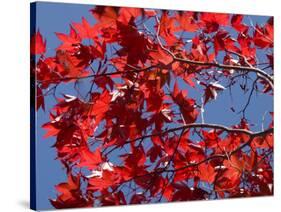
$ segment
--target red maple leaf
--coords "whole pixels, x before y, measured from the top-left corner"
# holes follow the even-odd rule
[[[204,104],[205,104],[212,99],[216,100],[218,93],[216,92],[222,91],[226,88],[225,87],[216,82],[213,82],[207,85],[207,84],[203,82],[199,82],[199,84],[204,86],[205,88],[205,92],[204,97],[205,95]]]
[[[70,30],[69,35],[61,33],[56,33],[56,35],[62,43],[62,44],[56,49],[65,51],[69,50],[73,50],[75,45],[81,43],[81,38],[77,33],[75,29],[71,26],[70,25]]]
[[[39,30],[38,30],[35,35],[32,36],[30,44],[30,50],[31,54],[35,55],[38,54],[45,54],[46,50],[46,40],[44,40]]]
[[[97,29],[93,26],[91,26],[89,22],[83,17],[82,16],[82,21],[81,25],[80,23],[74,23],[72,24],[75,29],[76,29],[79,34],[80,38],[85,39],[95,39],[97,36]]]
[[[178,105],[181,112],[183,116],[185,123],[191,123],[195,122],[197,118],[198,112],[195,107],[195,100],[190,98],[191,99],[186,98],[184,93],[183,91],[179,91],[178,83],[176,82],[174,86],[174,91],[173,89],[172,97],[175,103]]]
[[[198,176],[200,179],[201,180],[211,184],[214,182],[216,175],[216,173],[214,167],[209,163],[203,163],[198,166]]]
[[[94,201],[90,198],[83,197],[83,196],[80,189],[80,176],[74,176],[70,174],[68,176],[68,180],[67,182],[58,184],[56,187],[57,191],[61,194],[56,198],[58,199],[51,199],[50,201],[52,205],[56,208],[60,209],[61,208],[72,208],[87,207],[91,207]]]
[[[229,24],[229,15],[227,14],[214,13],[210,13],[206,12],[201,14],[200,18],[204,27],[204,31],[208,33],[215,32],[218,30],[220,26],[225,26]]]
[[[233,15],[231,19],[231,24],[234,29],[238,32],[243,32],[247,31],[249,27],[246,25],[242,23],[244,16],[242,15]]]

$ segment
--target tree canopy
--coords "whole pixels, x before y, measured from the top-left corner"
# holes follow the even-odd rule
[[[49,121],[42,126],[46,132],[45,137],[55,137],[54,149],[67,177],[66,181],[54,186],[57,192],[56,200],[50,197],[51,204],[56,208],[87,207],[208,199],[215,199],[269,195],[273,194],[273,86],[273,18],[269,16],[267,22],[254,24],[245,20],[245,15],[198,12],[174,11],[119,7],[96,6],[90,12],[93,16],[93,20],[82,19],[81,23],[70,23],[69,34],[55,32],[61,43],[52,56],[47,56],[48,42],[38,30],[31,38],[31,59],[36,61],[30,69],[36,84],[36,109],[49,113]],[[223,107],[228,109],[229,125],[220,122],[219,108],[209,107],[212,103],[216,102],[220,95],[226,95],[232,99],[233,105],[226,100]],[[259,96],[260,101],[271,101],[264,113],[255,115],[260,117],[260,123],[253,122],[253,116],[248,114],[252,106],[259,107],[259,100],[254,96]],[[77,95],[59,95],[56,88],[70,86]],[[205,119],[206,112],[218,114],[217,122],[208,123]],[[52,95],[56,105],[52,108],[44,101],[47,95]],[[81,93],[79,89],[81,85],[88,89],[86,93]]]

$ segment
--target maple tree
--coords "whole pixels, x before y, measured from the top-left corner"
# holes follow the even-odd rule
[[[55,136],[56,140],[53,146],[64,169],[67,180],[55,186],[58,194],[56,199],[51,199],[51,204],[56,208],[84,207],[133,204],[158,202],[273,195],[273,109],[268,107],[269,124],[262,123],[262,129],[256,130],[257,123],[253,123],[247,113],[254,93],[273,99],[273,18],[262,24],[251,25],[244,22],[244,15],[234,15],[214,13],[190,12],[97,6],[89,12],[93,15],[94,25],[83,17],[81,23],[71,23],[69,34],[55,33],[62,44],[56,48],[55,55],[46,57],[47,42],[38,30],[31,40],[31,55],[37,57],[35,65],[31,67],[32,73],[36,78],[36,109],[49,113],[49,121],[42,126],[46,131],[45,138]],[[239,113],[235,105],[229,109],[229,120],[241,120],[228,126],[216,123],[206,123],[204,117],[205,109],[222,94],[227,92],[231,95],[231,88],[238,88],[243,93],[239,97],[246,102]],[[78,94],[74,96],[66,93],[59,96],[56,92],[56,88],[70,85]],[[56,105],[50,109],[45,102],[46,96],[53,94]],[[84,96],[77,87],[82,81],[88,90]],[[266,114],[255,114],[261,117]]]

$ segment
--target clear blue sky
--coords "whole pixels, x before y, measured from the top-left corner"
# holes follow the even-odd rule
[[[50,147],[55,143],[55,138],[42,139],[45,131],[41,129],[42,124],[48,122],[49,114],[49,109],[52,108],[55,102],[52,96],[45,97],[46,111],[39,110],[37,116],[37,133],[36,150],[37,168],[36,172],[37,176],[37,205],[39,209],[53,208],[47,199],[56,197],[56,191],[53,186],[66,180],[65,172],[62,167],[59,161],[54,160],[56,156],[55,149]],[[47,41],[47,56],[53,56],[55,52],[55,49],[60,43],[54,32],[68,33],[70,23],[75,22],[81,22],[81,16],[85,17],[90,23],[94,23],[95,20],[89,11],[93,6],[89,5],[54,3],[37,3],[37,13],[36,28],[39,28],[41,33]],[[216,123],[229,125],[236,124],[240,121],[241,115],[236,115],[230,111],[231,100],[228,92],[223,92],[218,97],[218,99],[207,104],[205,108],[205,122],[210,123]],[[249,117],[253,123],[259,123],[259,125],[253,126],[253,130],[261,130],[261,125],[262,115],[267,110],[272,111],[272,98],[268,97],[268,95],[259,96],[253,95],[252,101],[255,104],[250,104],[247,112]],[[246,102],[248,94],[244,95],[237,86],[233,91],[233,95],[234,103],[238,108],[243,106]],[[58,87],[57,94],[61,94],[63,93],[77,95],[72,86],[64,84]],[[251,16],[252,21],[255,23],[264,23],[267,17],[255,16]],[[198,99],[199,91],[194,90],[189,92],[189,95],[194,98]],[[249,18],[244,21],[248,22]]]

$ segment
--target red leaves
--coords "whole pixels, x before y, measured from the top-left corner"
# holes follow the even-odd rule
[[[217,92],[222,91],[226,88],[225,87],[216,82],[213,82],[208,85],[203,82],[198,83],[202,85],[205,87],[205,92],[204,96],[205,96],[204,104],[205,104],[212,99],[216,99],[218,94],[217,93]]]
[[[101,174],[101,176],[95,176],[89,179],[89,185],[88,189],[91,190],[97,191],[102,190],[108,189],[110,187],[114,186],[119,183],[120,179],[120,176],[112,170],[103,170]]]
[[[79,34],[80,38],[85,39],[94,39],[97,35],[96,28],[91,26],[89,22],[83,17],[82,16],[82,21],[81,25],[80,23],[73,23],[74,28],[76,29]]]
[[[243,166],[236,156],[231,156],[230,160],[224,162],[224,166],[222,172],[220,173],[216,183],[216,188],[217,186],[218,191],[230,191],[239,185],[241,181],[241,176],[243,168]]]
[[[177,18],[180,25],[179,28],[179,30],[183,30],[189,32],[196,32],[199,28],[199,24],[195,22],[196,17],[196,13],[192,12],[182,12],[184,13],[180,13]]]
[[[42,128],[44,128],[48,131],[44,136],[44,138],[47,138],[51,136],[56,136],[60,131],[59,127],[58,129],[59,126],[54,125],[51,123],[44,123],[46,124],[42,125]]]
[[[116,20],[118,16],[117,15],[119,9],[116,7],[110,7],[96,6],[94,10],[93,8],[91,11],[96,20],[98,20],[101,26],[106,27],[108,27],[115,23]]]
[[[145,195],[141,194],[134,194],[131,199],[130,202],[130,204],[140,204],[144,202],[146,202],[146,198]]]
[[[97,6],[91,11],[95,20],[82,18],[81,23],[71,23],[69,34],[55,33],[61,42],[52,57],[45,58],[46,43],[39,31],[33,37],[33,54],[40,55],[31,70],[36,74],[37,98],[37,107],[50,112],[50,120],[41,127],[47,132],[44,138],[55,137],[53,146],[61,163],[66,170],[68,181],[57,185],[58,196],[56,200],[50,200],[54,207],[59,208],[133,204],[162,201],[175,201],[205,199],[244,196],[256,196],[272,193],[273,174],[272,167],[273,133],[264,132],[256,136],[252,130],[260,127],[252,125],[252,115],[236,113],[222,118],[211,113],[210,108],[215,105],[216,114],[220,115],[220,107],[229,107],[228,102],[209,105],[207,103],[217,99],[218,93],[233,87],[233,104],[240,89],[239,84],[243,83],[245,95],[254,75],[259,77],[253,90],[259,95],[272,94],[273,90],[267,81],[249,69],[253,66],[271,75],[273,66],[273,20],[271,19],[264,25],[257,25],[254,30],[242,22],[245,16],[211,13],[169,11]],[[213,124],[204,124],[205,119],[209,121],[215,119],[215,123],[227,123],[226,128]],[[264,124],[273,127],[273,116],[264,118]],[[238,119],[242,121],[237,125],[231,123]],[[231,64],[235,70],[223,67]],[[201,107],[201,118],[196,121]],[[264,62],[268,62],[268,67],[262,68]],[[239,98],[249,97],[239,93]],[[63,94],[66,90],[73,95]],[[244,130],[249,133],[234,132]],[[234,66],[244,66],[241,69]],[[52,103],[54,108],[48,108]],[[202,94],[204,99],[201,105]],[[196,80],[200,86],[195,85]]]
[[[256,48],[253,48],[252,45],[253,42],[251,37],[248,35],[243,33],[239,33],[241,34],[238,34],[237,40],[240,46],[240,54],[241,54],[247,58],[248,62],[254,64],[256,59]],[[242,61],[241,61],[242,63],[244,62]]]
[[[90,107],[90,115],[94,117],[95,117],[95,123],[94,125],[95,127],[99,125],[100,121],[105,117],[105,113],[109,110],[110,106],[110,103],[112,98],[108,91],[105,90],[102,94],[98,94],[97,96],[93,95],[94,104]]]
[[[214,37],[214,46],[215,54],[217,55],[219,51],[223,50],[224,52],[225,50],[237,52],[238,48],[235,45],[235,41],[230,35],[227,31],[221,30],[219,30]]]
[[[80,180],[79,176],[77,177],[70,175],[68,177],[68,182],[64,183],[62,183],[56,186],[56,189],[61,193],[60,198],[61,200],[65,201],[72,198],[72,192],[74,192],[78,190],[80,186]]]
[[[172,94],[171,94],[174,101],[179,107],[180,110],[184,119],[184,122],[188,124],[188,123],[192,123],[196,121],[198,113],[198,112],[195,107],[195,100],[185,98],[185,95],[183,91],[179,91],[178,85],[177,81],[174,86],[174,90]]]
[[[103,160],[101,154],[101,152],[99,148],[92,152],[89,149],[85,148],[80,150],[80,155],[81,159],[78,165],[80,167],[87,167],[91,170],[95,169],[99,163],[100,164]]]
[[[207,131],[202,130],[202,134],[203,138],[202,145],[203,147],[203,145],[209,148],[215,148],[219,146],[221,142],[220,133],[215,130],[211,130],[207,132]]]
[[[131,147],[132,151],[131,154],[123,155],[122,157],[124,161],[125,166],[129,171],[130,169],[131,174],[133,174],[132,177],[139,171],[144,168],[146,160],[146,156],[144,150],[142,146],[137,147],[133,146]],[[133,164],[136,166],[131,166]]]
[[[69,35],[68,35],[61,33],[56,33],[57,37],[62,41],[62,43],[57,49],[62,51],[63,52],[68,52],[74,55],[73,60],[77,60],[76,64],[77,66],[81,66],[83,65],[88,66],[91,61],[96,57],[103,58],[105,53],[105,49],[106,47],[104,42],[102,43],[96,40],[96,31],[95,27],[91,27],[87,20],[83,18],[82,20],[82,24],[77,23],[73,23],[74,29],[71,25]],[[96,42],[94,43],[96,44],[92,45],[87,46],[82,44],[82,39],[91,39]]]
[[[61,33],[56,33],[56,36],[62,41],[62,45],[58,47],[59,50],[63,50],[64,51],[69,50],[73,50],[74,46],[80,43],[81,42],[81,38],[77,33],[73,27],[71,25],[69,35],[68,35]]]
[[[193,56],[190,59],[197,61],[213,62],[213,58],[209,57],[208,51],[209,47],[207,47],[207,45],[206,40],[201,37],[195,36],[192,40],[192,44],[191,55],[189,56]],[[195,68],[199,69],[199,67],[195,66],[194,65],[194,70]]]
[[[72,52],[58,50],[56,56],[56,70],[59,74],[60,75],[66,77],[70,77],[70,81],[73,76],[75,80],[75,77],[79,76],[81,77],[87,75],[88,72],[87,71],[83,69],[85,64],[89,64],[88,58],[86,58],[86,61],[82,61],[78,58],[77,58],[75,54],[71,53]]]
[[[229,24],[229,16],[228,14],[212,13],[208,13],[206,12],[201,14],[201,20],[204,27],[204,31],[208,33],[215,32],[219,29],[220,26],[225,26]]]
[[[41,106],[44,111],[45,109],[45,103],[43,93],[41,88],[39,87],[37,87],[37,91],[36,104],[36,110],[38,110]]]
[[[266,35],[267,33],[262,31],[265,31],[261,28],[257,26],[256,25],[256,29],[254,37],[254,41],[255,45],[261,48],[264,48],[271,47],[273,43],[271,39]]]
[[[248,30],[249,27],[246,25],[242,23],[244,16],[242,15],[233,15],[231,19],[231,24],[232,26],[236,31],[240,33],[240,32],[244,32]]]
[[[174,189],[173,185],[169,184],[163,189],[165,189],[163,193],[163,196],[168,200],[166,201],[171,201],[173,196]]]
[[[106,91],[103,92],[103,93],[99,95],[99,99],[93,104],[91,108],[92,112],[91,114],[94,116],[103,116],[105,112],[107,112],[110,107],[109,103],[111,102],[111,95]]]
[[[174,187],[176,190],[173,196],[172,201],[179,201],[196,200],[204,199],[206,198],[205,195],[207,195],[207,192],[201,189],[202,188],[192,187],[191,188],[183,182],[181,183],[174,184]]]
[[[161,156],[162,148],[160,146],[156,145],[154,146],[147,152],[147,156],[149,156],[151,162],[154,163],[158,157],[159,156]]]
[[[142,15],[142,9],[138,8],[128,8],[122,7],[124,8],[120,8],[119,12],[119,16],[117,20],[125,24],[127,24],[135,20],[138,16]]]
[[[39,30],[38,30],[35,35],[32,36],[30,44],[30,50],[31,54],[35,55],[38,54],[45,54],[46,50],[46,40],[44,40]]]
[[[273,17],[271,17],[266,24],[262,27],[258,25],[256,25],[254,33],[253,40],[256,46],[262,48],[272,48],[273,46]]]
[[[178,40],[176,37],[174,33],[177,31],[177,26],[176,28],[175,23],[176,19],[174,17],[170,17],[167,11],[163,11],[162,14],[160,21],[160,28],[159,35],[165,39],[166,45],[170,46],[176,43]],[[156,31],[158,31],[158,29],[159,25],[156,26]]]
[[[126,205],[127,203],[124,193],[121,191],[116,192],[112,194],[111,192],[105,191],[103,193],[102,191],[101,201],[101,205],[103,206],[120,205]]]
[[[118,33],[118,37],[117,39],[122,48],[116,52],[120,56],[127,56],[127,64],[133,65],[137,65],[140,62],[145,63],[147,59],[148,55],[148,48],[151,44],[150,45],[150,40],[146,38],[144,34],[136,29],[134,25],[127,25],[120,22],[118,22],[117,25]],[[131,44],[134,43],[134,45]]]
[[[158,61],[159,62],[165,65],[171,64],[173,60],[173,57],[167,53],[163,50],[162,51],[161,47],[158,47],[158,49],[154,51],[151,51],[149,55],[150,55],[157,65]]]
[[[68,176],[68,181],[64,183],[61,183],[55,187],[60,194],[55,200],[50,200],[52,205],[56,208],[58,209],[65,208],[74,208],[87,207],[91,207],[93,203],[93,202],[92,198],[88,198],[84,197],[83,196],[80,189],[81,184],[80,183],[80,176],[74,176],[70,174]]]
[[[264,136],[259,136],[254,138],[251,144],[252,147],[255,148],[273,148],[273,134],[268,134]]]
[[[214,167],[213,168],[211,164],[202,163],[202,164],[198,166],[198,176],[201,181],[204,181],[211,184],[214,182],[216,175],[216,173]]]

